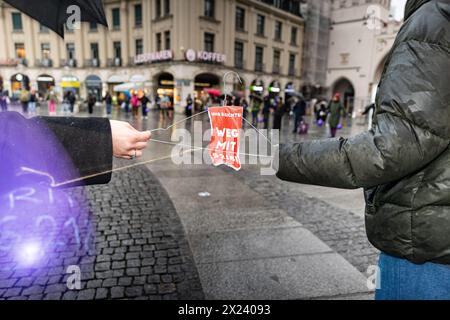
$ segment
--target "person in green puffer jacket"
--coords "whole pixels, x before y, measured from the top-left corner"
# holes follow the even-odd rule
[[[340,124],[341,118],[345,113],[345,109],[342,104],[340,100],[341,97],[339,93],[336,93],[333,98],[330,102],[328,106],[329,120],[328,120],[330,128],[331,136],[331,138],[335,138],[336,136],[339,124]]]
[[[379,259],[381,286],[377,291],[377,299],[450,299],[450,91],[450,0],[407,0],[404,23],[388,56],[378,89],[372,127],[369,131],[347,139],[340,138],[281,145],[279,151],[278,178],[293,182],[348,189],[364,188],[366,207],[365,213],[367,234],[371,243],[382,252]]]

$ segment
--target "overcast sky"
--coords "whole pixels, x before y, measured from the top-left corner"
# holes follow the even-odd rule
[[[395,18],[398,20],[402,20],[403,18],[405,5],[407,0],[392,0],[391,4],[393,9],[394,9],[393,13]]]

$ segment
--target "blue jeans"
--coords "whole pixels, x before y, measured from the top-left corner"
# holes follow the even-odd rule
[[[379,275],[381,279],[379,283],[380,287],[376,292],[376,300],[450,300],[450,266],[430,263],[419,265],[414,264],[404,259],[396,258],[383,253],[379,257]]]

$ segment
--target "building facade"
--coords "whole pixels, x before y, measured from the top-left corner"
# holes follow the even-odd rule
[[[75,26],[75,30],[66,29],[65,40],[61,39],[54,33],[2,2],[0,6],[0,59],[0,74],[5,88],[15,94],[23,87],[33,88],[44,94],[51,86],[60,93],[72,89],[84,98],[90,92],[100,97],[103,93],[124,87],[144,88],[153,94],[169,94],[180,108],[188,95],[210,89],[243,90],[246,95],[267,93],[282,94],[300,90],[301,84],[304,23],[300,10],[300,1],[212,0],[104,0],[109,28],[87,23]],[[240,76],[244,85],[238,84],[231,74],[223,84],[223,76],[230,71],[236,71]]]
[[[332,0],[330,40],[328,54],[328,62],[326,82],[329,97],[335,93],[340,93],[349,112],[353,110],[355,114],[375,99],[375,94],[387,56],[394,42],[396,36],[401,26],[401,22],[394,20],[390,15],[391,0]]]
[[[306,0],[302,11],[305,17],[305,38],[303,44],[303,71],[302,76],[303,84],[302,91],[305,97],[317,97],[326,94],[326,81],[330,39],[331,15],[331,0]]]

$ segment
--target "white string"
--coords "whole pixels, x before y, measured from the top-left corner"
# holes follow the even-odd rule
[[[260,130],[255,127],[255,126],[246,119],[243,116],[243,120],[247,123],[255,130],[256,130],[257,133],[264,137],[267,142],[269,142],[270,145],[275,148],[280,146],[278,145],[280,144],[274,145],[270,139],[260,132]]]
[[[52,187],[60,187],[71,184],[84,181],[85,180],[108,174],[125,170],[140,166],[149,164],[160,161],[165,160],[172,158],[172,155],[168,156],[162,157],[161,158],[153,159],[143,162],[137,163],[130,165],[98,173],[71,180],[56,184],[53,184]],[[193,152],[200,151],[203,149],[201,148],[195,148],[193,149],[184,151],[182,154],[190,153]]]
[[[166,128],[159,128],[148,131],[148,132],[152,133],[153,132],[162,131],[166,131],[176,126],[181,123],[186,122],[191,119],[198,116],[208,112],[208,110],[206,110],[184,119],[177,122],[176,122],[168,127]]]
[[[172,142],[165,141],[154,139],[150,139],[149,141],[169,145],[186,147],[191,148],[193,147],[190,145]],[[229,151],[226,152],[229,154],[238,155],[242,156],[257,157],[272,158],[272,156],[263,155],[244,153],[240,153]],[[209,151],[215,151],[216,149],[207,148],[201,147],[194,147],[198,149],[199,148],[204,151],[206,150]]]

